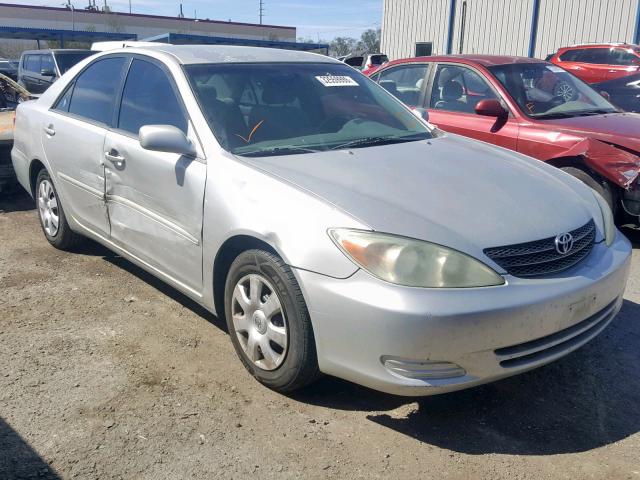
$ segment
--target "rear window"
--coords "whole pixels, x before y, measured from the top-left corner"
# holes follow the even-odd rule
[[[370,63],[374,65],[381,65],[387,62],[388,62],[388,57],[385,55],[372,55],[370,58]]]
[[[56,61],[60,70],[60,74],[64,74],[68,70],[82,60],[94,54],[96,52],[90,51],[84,52],[55,52]]]
[[[363,57],[359,56],[360,57],[353,57],[345,59],[344,62],[348,65],[355,67],[361,67],[363,62]]]

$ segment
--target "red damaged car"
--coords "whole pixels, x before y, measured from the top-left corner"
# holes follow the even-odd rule
[[[427,109],[430,122],[444,130],[514,150],[557,166],[588,184],[607,200],[621,223],[640,223],[640,114],[621,112],[591,87],[561,68],[547,62],[523,57],[471,55],[421,57],[392,61],[377,71],[370,77],[410,107]]]

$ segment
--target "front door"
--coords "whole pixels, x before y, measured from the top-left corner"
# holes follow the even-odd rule
[[[138,138],[139,128],[145,125],[173,125],[185,132],[193,142],[197,141],[178,93],[168,71],[160,64],[134,57],[125,83],[116,127],[107,134],[103,151],[106,180],[106,198],[113,242],[170,279],[198,295],[202,290],[202,222],[204,193],[206,178],[206,164],[203,158],[193,158],[171,153],[148,151],[141,147]]]
[[[516,150],[519,126],[518,122],[510,116],[506,119],[499,119],[495,117],[482,116],[475,113],[475,107],[482,99],[499,99],[498,95],[484,76],[470,67],[453,64],[439,64],[435,72],[426,105],[429,110],[429,121],[444,130],[503,147]]]

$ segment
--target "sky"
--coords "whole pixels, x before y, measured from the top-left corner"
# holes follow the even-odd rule
[[[359,37],[364,30],[371,28],[379,28],[382,16],[382,0],[264,0],[264,16],[263,23],[297,27],[297,36],[307,38],[329,40],[339,36]],[[254,23],[258,22],[259,0],[182,0],[185,16],[212,19]],[[131,0],[133,13],[142,13],[173,16],[178,14],[180,1],[156,0]],[[67,0],[25,0],[10,2],[6,2],[32,5],[61,6]],[[129,11],[129,0],[107,0],[108,5],[115,11]],[[88,5],[88,0],[72,0],[73,5],[79,9]],[[95,0],[99,6],[104,5],[104,0]]]

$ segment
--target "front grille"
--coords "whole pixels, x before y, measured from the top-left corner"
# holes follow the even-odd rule
[[[618,298],[604,308],[588,318],[572,326],[565,329],[538,339],[519,344],[497,349],[495,353],[500,361],[500,365],[505,368],[524,367],[567,353],[579,347],[597,335],[611,322],[618,310],[620,304]]]
[[[555,237],[550,237],[542,240],[500,247],[488,248],[484,250],[485,254],[510,274],[517,277],[536,277],[555,274],[572,267],[588,256],[593,247],[595,236],[595,223],[591,219],[587,224],[570,232],[574,240],[573,247],[569,253],[563,255],[556,250]]]

